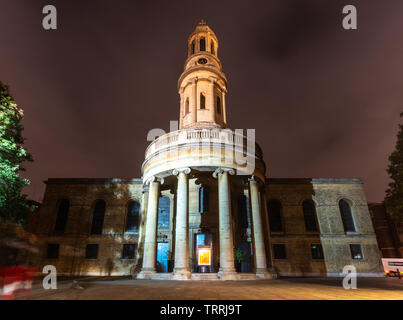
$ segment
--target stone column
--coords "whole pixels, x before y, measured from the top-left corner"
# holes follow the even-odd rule
[[[180,97],[180,112],[179,125],[179,129],[182,129],[183,125],[183,118],[185,115],[185,106],[184,89],[182,88],[181,87],[179,91]]]
[[[192,93],[190,101],[191,122],[193,123],[197,122],[197,78],[194,78],[190,81],[192,81],[191,87]]]
[[[156,273],[156,264],[157,242],[157,227],[158,209],[158,205],[160,193],[160,184],[163,183],[163,179],[159,179],[154,176],[149,181],[149,197],[148,201],[147,214],[145,236],[144,246],[143,261],[142,270],[137,276],[138,279],[149,279],[152,274]]]
[[[173,278],[179,280],[185,280],[190,278],[191,274],[189,268],[188,253],[189,241],[188,232],[189,234],[188,226],[189,218],[188,211],[189,213],[188,186],[188,179],[187,175],[191,172],[190,168],[173,169],[173,174],[177,176],[178,180],[177,191],[177,201],[176,208],[177,206],[175,235],[175,261]]]
[[[268,273],[267,268],[266,256],[264,239],[262,218],[261,217],[261,204],[259,194],[259,189],[258,182],[253,175],[249,180],[249,187],[252,216],[252,226],[254,242],[254,256],[256,271],[256,275],[262,277],[266,277],[267,273]]]
[[[238,278],[234,265],[234,249],[232,229],[231,197],[230,188],[230,184],[228,174],[234,175],[235,171],[232,169],[219,168],[213,173],[213,177],[218,178],[218,188],[219,210],[219,234],[220,256],[220,262],[219,277],[224,280],[235,280]]]
[[[211,121],[215,122],[215,112],[216,114],[215,107],[215,80],[214,78],[210,78],[209,89],[209,95],[208,108],[210,108],[210,115]]]
[[[262,210],[262,219],[263,233],[269,235],[270,231],[268,221],[268,215],[267,200],[266,195],[264,190],[262,190],[260,194],[261,194],[261,197],[262,201],[261,202],[263,207]],[[264,239],[265,241],[266,257],[268,254],[269,258],[269,266],[267,267],[270,273],[271,278],[278,278],[278,274],[274,268],[273,265],[273,256],[272,251],[270,248],[270,237],[268,236]]]
[[[222,114],[222,118],[223,118],[225,124],[227,124],[227,108],[225,106],[225,89],[224,87],[221,95],[221,105],[222,111],[221,109]]]
[[[143,185],[142,196],[141,206],[140,209],[139,230],[138,232],[139,236],[138,241],[136,258],[137,260],[137,264],[142,263],[143,252],[144,248],[145,226],[147,214],[147,208],[149,192],[149,186]]]
[[[206,51],[207,51],[211,53],[210,48],[211,50],[211,37],[210,32],[207,32],[206,41]]]

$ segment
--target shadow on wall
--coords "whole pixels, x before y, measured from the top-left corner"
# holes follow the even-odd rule
[[[270,261],[269,265],[281,276],[326,276],[326,268],[322,243],[320,235],[320,226],[317,213],[317,204],[315,200],[315,190],[311,179],[267,179],[265,197],[262,201],[263,215],[265,227],[265,241],[267,256]]]
[[[40,223],[33,223],[40,245],[40,251],[36,257],[36,265],[40,267],[47,265],[53,265],[57,268],[58,274],[67,274],[76,276],[91,275],[126,275],[135,273],[141,266],[141,254],[142,246],[138,246],[140,225],[144,223],[141,218],[140,208],[141,198],[141,185],[139,190],[135,183],[123,183],[119,180],[114,180],[107,183],[91,183],[80,189],[80,194],[74,193],[75,188],[67,183],[59,188],[56,196],[60,199],[55,207],[50,200],[47,204],[46,199],[42,207],[43,215],[39,214],[37,218]],[[66,202],[62,199],[66,199],[70,202],[66,210]],[[132,206],[133,201],[137,202],[138,206]],[[46,187],[52,189],[52,183]]]

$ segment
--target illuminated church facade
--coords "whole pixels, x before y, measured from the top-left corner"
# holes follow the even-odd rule
[[[178,81],[178,91],[180,98],[179,130],[160,136],[148,146],[142,168],[142,178],[129,180],[111,179],[47,179],[43,202],[33,221],[33,230],[38,236],[41,252],[37,262],[39,266],[55,265],[59,274],[78,275],[131,275],[137,279],[226,280],[270,279],[280,276],[341,276],[346,265],[354,265],[360,276],[374,276],[383,275],[379,251],[361,179],[320,179],[268,179],[262,150],[254,140],[253,132],[230,130],[227,121],[226,95],[228,83],[218,56],[218,40],[211,28],[201,21],[190,35],[187,42],[188,55],[183,72]]]

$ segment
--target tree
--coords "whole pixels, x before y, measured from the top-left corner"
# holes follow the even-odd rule
[[[12,96],[9,91],[9,88],[0,81],[0,216],[1,220],[24,225],[26,224],[29,213],[35,208],[27,203],[26,195],[21,194],[22,189],[31,182],[27,179],[23,178],[18,174],[25,169],[20,164],[26,161],[32,161],[31,155],[24,149],[23,144],[25,139],[22,136],[23,127],[21,123],[23,116],[23,111],[17,107]]]
[[[387,171],[390,176],[392,180],[387,191],[386,192],[385,203],[387,210],[391,215],[393,217],[399,220],[403,220],[403,124],[399,124],[399,131],[397,137],[396,149],[393,151],[389,157],[390,164],[389,165]],[[403,117],[403,111],[400,115],[400,117]]]

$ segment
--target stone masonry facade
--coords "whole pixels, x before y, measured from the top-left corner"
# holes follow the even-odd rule
[[[262,215],[267,262],[281,276],[340,276],[343,272],[343,266],[354,265],[362,277],[382,274],[382,267],[377,243],[361,182],[357,179],[267,179],[265,193],[262,199]],[[137,272],[141,263],[142,237],[146,215],[144,204],[142,181],[138,179],[127,181],[108,179],[49,179],[42,205],[32,225],[33,231],[38,235],[40,251],[36,261],[39,267],[50,264],[56,266],[59,274],[76,275],[132,275]],[[217,191],[213,188],[215,180],[202,184],[209,186],[209,207],[206,213],[200,212],[200,185],[191,180],[189,186],[190,201],[189,208],[189,265],[195,259],[193,238],[203,229],[207,228],[213,236],[213,251],[216,257],[219,250],[217,225],[218,221]],[[165,195],[170,198],[169,229],[158,230],[157,242],[168,243],[170,262],[174,257],[175,197],[171,190],[161,190],[161,196]],[[97,199],[103,199],[106,204],[102,235],[90,235],[94,204]],[[140,205],[139,232],[132,234],[124,233],[129,201],[137,201]],[[281,204],[282,232],[270,232],[270,224],[267,202],[276,198]],[[307,199],[314,201],[319,232],[306,232],[302,204]],[[338,204],[341,199],[347,200],[351,205],[356,232],[345,232]],[[54,232],[59,203],[63,199],[68,199],[70,203],[65,232],[60,234]],[[238,227],[238,208],[237,197],[240,193],[234,186],[232,195],[234,246],[238,247],[243,232]],[[87,244],[99,244],[97,259],[85,259],[85,252]],[[134,244],[136,253],[132,259],[122,259],[123,244]],[[59,244],[59,255],[57,259],[47,259],[47,244]],[[324,259],[313,259],[310,250],[312,244],[322,244]],[[273,254],[273,245],[285,244],[286,256],[282,259],[276,259]],[[350,244],[357,244],[361,246],[363,259],[351,259]],[[250,226],[246,231],[247,241],[252,241]]]

